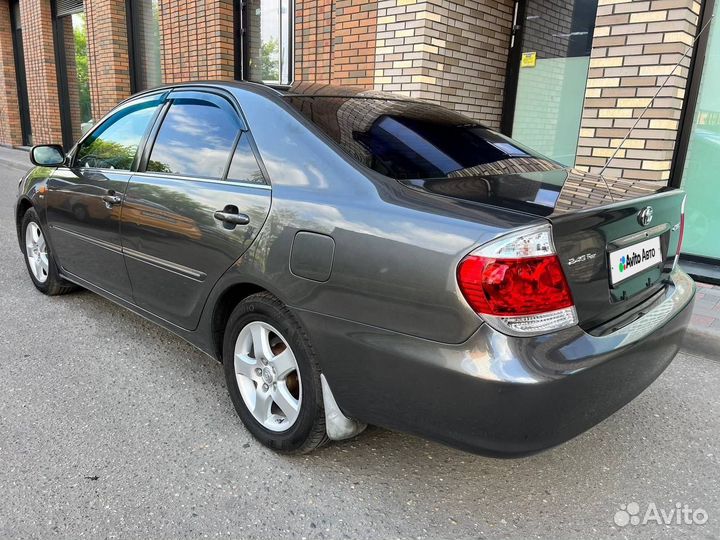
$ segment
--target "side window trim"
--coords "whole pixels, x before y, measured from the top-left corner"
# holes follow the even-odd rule
[[[100,168],[93,168],[79,167],[77,163],[77,155],[80,148],[86,140],[92,136],[103,124],[113,116],[124,109],[134,104],[147,98],[158,97],[158,106],[145,131],[141,139],[134,159],[130,170],[124,172],[135,172],[138,161],[138,157],[141,153],[147,137],[151,131],[151,127],[155,121],[167,97],[170,92],[166,90],[159,92],[152,92],[138,96],[134,96],[124,101],[110,111],[85,134],[80,139],[69,152],[70,159],[68,160],[69,168],[80,168],[84,170],[103,170]]]
[[[174,98],[184,93],[201,98],[212,96],[222,101],[222,107],[229,107],[229,113],[233,114],[240,124],[240,131],[234,142],[230,156],[224,170],[221,180],[213,179],[212,182],[227,182],[261,188],[263,187],[270,188],[272,184],[268,172],[250,129],[246,121],[241,107],[232,96],[205,88],[181,87],[169,91],[165,91],[161,99],[161,104],[151,122],[136,156],[133,172],[151,176],[161,176],[161,173],[147,172],[147,165],[159,131]],[[255,159],[266,184],[255,184],[232,180],[227,178],[237,146],[243,136],[247,138]],[[202,177],[175,175],[179,178],[204,180]]]
[[[230,156],[226,164],[222,175],[221,180],[227,181],[229,172],[234,158],[237,150],[237,147],[242,137],[245,132],[241,129],[236,136],[231,149]]]
[[[249,129],[246,131],[241,131],[233,147],[232,154],[223,178],[225,182],[247,185],[259,186],[264,185],[268,187],[271,187],[269,176],[251,133]],[[232,160],[243,137],[246,137],[252,154],[265,183],[263,184],[258,184],[243,182],[238,180],[228,179],[227,175],[228,175],[232,165]]]
[[[166,96],[155,117],[147,134],[147,138],[143,142],[142,151],[138,152],[139,158],[135,172],[146,173],[147,165],[161,126],[173,102]]]
[[[142,156],[138,163],[137,172],[148,175],[159,176],[166,175],[146,170],[154,146],[163,123],[175,100],[186,99],[202,100],[215,105],[232,117],[237,122],[239,131],[234,141],[223,170],[223,176],[219,179],[210,179],[202,176],[167,174],[167,176],[181,178],[197,179],[202,180],[227,181],[227,175],[233,159],[236,147],[243,135],[248,133],[247,125],[242,115],[235,105],[228,98],[215,92],[195,89],[177,88],[168,93],[164,98],[164,102],[148,134],[148,138],[143,147]],[[264,173],[264,167],[261,168],[267,184],[267,179]],[[254,140],[252,143],[254,149]]]
[[[161,98],[161,100],[147,127],[145,132],[142,137],[131,168],[131,172],[137,172],[144,156],[148,141],[149,141],[154,129],[160,118],[166,114],[167,104],[167,94]]]
[[[172,90],[166,99],[200,99],[212,103],[225,111],[235,118],[239,125],[241,131],[247,131],[247,125],[243,116],[234,99],[210,88],[204,89],[179,87]]]

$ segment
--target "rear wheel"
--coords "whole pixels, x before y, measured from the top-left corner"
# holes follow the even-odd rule
[[[46,236],[40,224],[38,216],[34,208],[29,208],[23,217],[21,227],[25,261],[31,279],[38,290],[48,295],[58,295],[67,293],[77,288],[59,276]]]
[[[224,368],[228,389],[237,413],[253,436],[265,445],[277,451],[289,453],[307,453],[326,443],[325,421],[318,366],[308,337],[288,309],[269,293],[260,293],[251,296],[241,302],[231,315],[226,328],[223,351]]]

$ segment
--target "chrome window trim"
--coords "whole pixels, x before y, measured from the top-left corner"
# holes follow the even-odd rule
[[[133,176],[156,179],[193,181],[223,185],[228,185],[252,188],[270,191],[272,189],[270,185],[266,184],[258,184],[246,182],[241,182],[229,180],[215,179],[209,179],[205,178],[164,173],[140,172],[136,172],[131,174]]]

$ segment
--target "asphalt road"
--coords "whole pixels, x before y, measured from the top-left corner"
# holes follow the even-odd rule
[[[167,332],[87,291],[50,299],[33,290],[15,239],[11,210],[21,170],[1,161],[18,155],[3,149],[0,153],[0,376],[0,537],[145,538],[188,537],[281,538],[525,538],[720,537],[720,361],[681,354],[661,378],[634,402],[589,432],[560,447],[534,457],[510,461],[478,457],[405,435],[372,428],[357,438],[302,457],[281,457],[256,444],[234,413],[227,395],[220,365]],[[639,503],[642,515],[650,502],[668,513],[678,503],[707,512],[705,525],[616,525],[613,518],[623,504]]]

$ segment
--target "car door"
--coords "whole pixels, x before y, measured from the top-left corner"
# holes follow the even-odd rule
[[[218,279],[248,248],[264,223],[270,208],[271,191],[261,171],[250,135],[239,112],[227,97],[204,91],[175,90],[170,94],[154,129],[138,172],[132,176],[126,191],[122,217],[122,227],[124,254],[136,305],[185,329],[194,329],[197,325],[205,300]]]
[[[80,142],[69,158],[70,166],[58,168],[48,182],[47,205],[47,218],[52,245],[62,271],[82,279],[116,296],[128,300],[132,298],[129,278],[124,264],[120,235],[120,218],[123,198],[138,152],[152,125],[154,116],[159,113],[162,102],[162,93],[134,100],[120,107]]]

